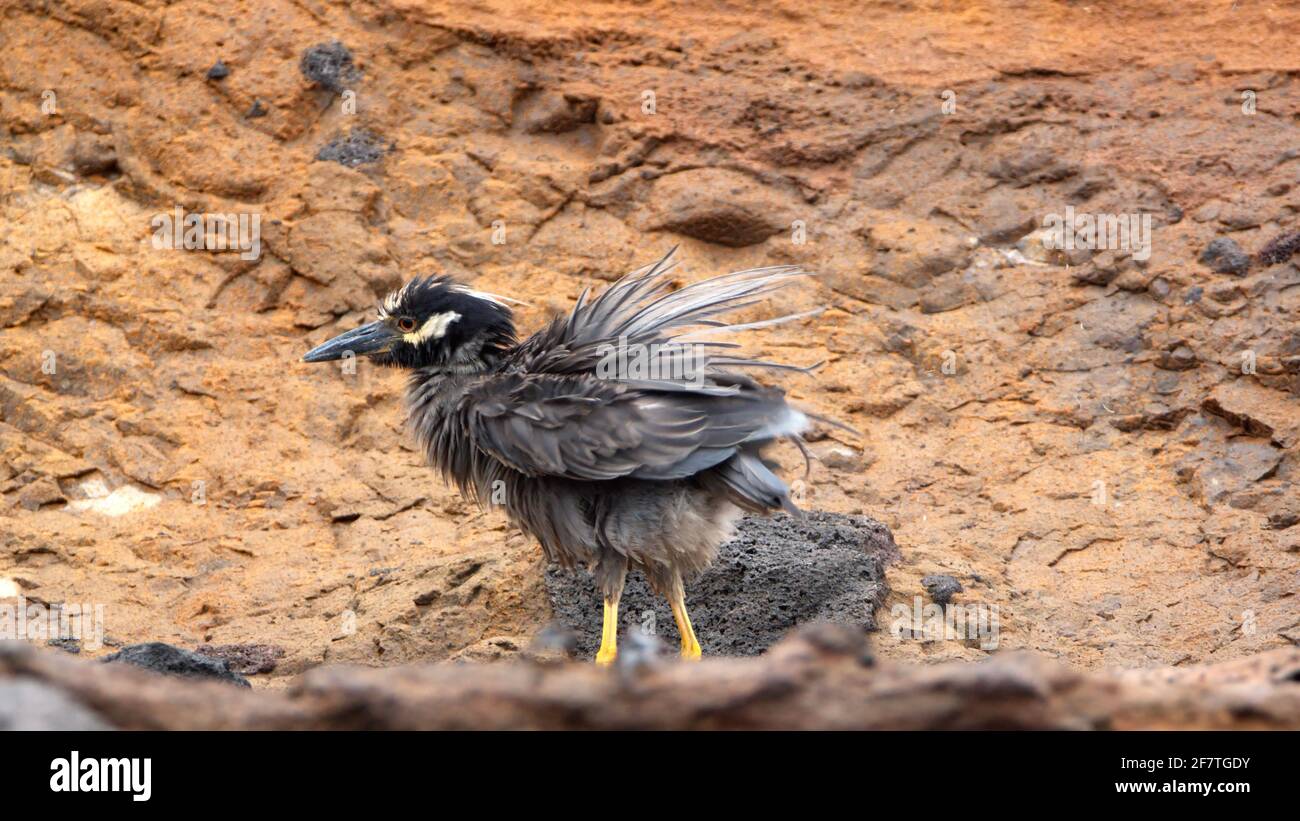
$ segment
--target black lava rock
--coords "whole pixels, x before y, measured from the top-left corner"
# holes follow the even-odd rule
[[[245,117],[249,119],[259,118],[264,116],[268,113],[268,109],[263,105],[261,99],[255,99],[248,112],[246,112]]]
[[[1288,260],[1300,250],[1300,231],[1277,236],[1265,245],[1257,254],[1257,258],[1266,266],[1280,263]]]
[[[208,80],[218,81],[226,78],[230,73],[229,67],[219,58],[216,63],[209,69],[206,75]]]
[[[340,92],[360,77],[354,65],[351,53],[341,42],[335,42],[316,45],[304,51],[300,61],[300,71],[308,79],[322,87],[335,92]]]
[[[686,603],[695,631],[706,655],[752,656],[761,654],[797,625],[820,621],[845,623],[867,631],[876,628],[875,612],[888,594],[883,567],[898,554],[891,532],[881,523],[866,517],[812,511],[803,516],[745,517],[738,525],[736,538],[721,547],[717,561],[696,580],[687,583]],[[588,573],[550,567],[545,579],[556,620],[573,628],[578,635],[577,652],[580,657],[593,657],[598,646],[602,615],[601,597]],[[676,650],[677,629],[667,602],[652,593],[639,573],[630,572],[620,604],[620,637],[634,626],[659,635]]]
[[[227,662],[205,656],[160,642],[132,645],[102,659],[103,663],[125,663],[164,674],[191,679],[205,679],[225,681],[245,687],[252,687],[245,678],[231,671]]]
[[[1241,276],[1245,275],[1249,269],[1250,259],[1233,239],[1223,237],[1219,237],[1210,242],[1200,256],[1200,261],[1218,273],[1225,273]]]
[[[378,161],[393,146],[384,144],[381,138],[366,129],[354,129],[347,136],[337,136],[318,151],[316,159],[322,161],[333,161],[349,167],[355,167],[364,164]]]
[[[936,604],[945,605],[950,601],[955,594],[964,590],[960,582],[952,576],[943,574],[930,574],[922,578],[921,582],[922,586]]]
[[[47,646],[54,647],[72,654],[78,654],[82,651],[79,639],[64,637],[58,637],[47,640]]]

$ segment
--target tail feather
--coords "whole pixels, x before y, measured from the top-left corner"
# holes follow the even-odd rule
[[[723,493],[728,499],[747,512],[764,515],[778,509],[782,509],[794,515],[800,515],[801,511],[790,499],[788,486],[772,472],[755,450],[744,450],[709,472],[701,475],[701,479]]]

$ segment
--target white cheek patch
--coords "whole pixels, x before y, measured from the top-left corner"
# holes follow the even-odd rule
[[[419,329],[411,333],[404,334],[403,339],[414,346],[431,339],[435,339],[443,337],[451,324],[461,318],[460,314],[454,311],[436,314],[428,318]]]

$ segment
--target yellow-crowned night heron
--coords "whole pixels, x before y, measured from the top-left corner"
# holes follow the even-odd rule
[[[683,602],[683,581],[709,565],[741,512],[795,511],[786,486],[762,459],[759,449],[776,438],[798,439],[808,416],[787,406],[783,393],[733,371],[748,367],[795,368],[733,356],[735,344],[708,340],[710,334],[774,324],[797,316],[732,326],[716,318],[725,312],[750,305],[805,273],[790,266],[746,270],[671,290],[672,252],[659,262],[629,274],[592,300],[585,290],[572,311],[518,345],[507,299],[471,289],[444,276],[415,279],[383,300],[377,320],[325,342],[305,355],[307,363],[338,359],[350,353],[411,371],[407,391],[408,421],[430,464],[481,505],[500,505],[513,523],[539,540],[549,561],[590,568],[604,597],[603,633],[596,662],[608,664],[616,655],[618,605],[628,567],[639,569],[657,593],[667,598],[679,626],[683,658],[699,658],[701,651]]]

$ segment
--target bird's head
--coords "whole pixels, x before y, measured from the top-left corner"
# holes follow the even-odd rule
[[[366,356],[378,364],[410,369],[431,368],[455,372],[475,372],[493,363],[508,348],[516,343],[511,309],[504,303],[514,300],[470,289],[443,275],[413,279],[387,296],[379,306],[377,320],[335,337],[309,351],[303,358],[306,363],[337,360],[349,355]]]

